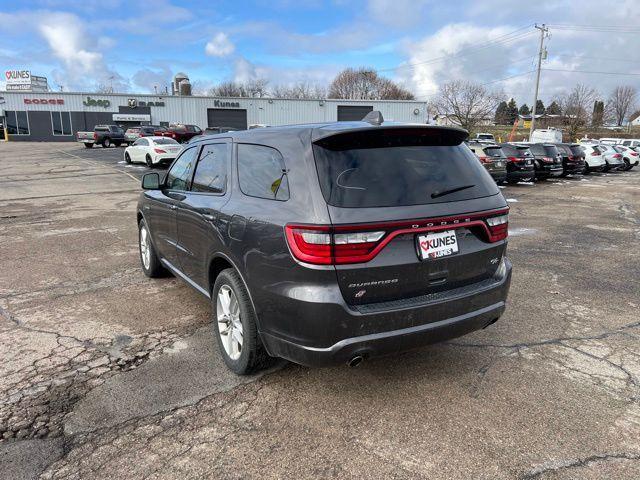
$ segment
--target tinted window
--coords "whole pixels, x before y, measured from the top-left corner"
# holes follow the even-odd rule
[[[577,146],[571,146],[569,147],[573,155],[579,156],[583,156],[584,154],[584,153],[583,149],[579,146],[575,145]]]
[[[497,194],[499,190],[479,161],[464,144],[457,144],[461,139],[440,138],[441,133],[428,131],[413,133],[401,133],[390,130],[383,130],[379,132],[362,132],[338,135],[316,143],[314,153],[321,188],[326,201],[331,205],[342,207],[380,207],[428,204],[477,198]],[[434,195],[461,186],[469,187],[446,195]],[[457,143],[449,146],[441,143]]]
[[[545,155],[545,150],[543,146],[541,145],[532,145],[529,147],[531,152],[535,155],[537,155],[541,156]]]
[[[484,150],[487,155],[491,157],[498,158],[504,158],[505,156],[501,148],[499,147],[486,147]]]
[[[531,156],[531,152],[530,152],[529,148],[523,147],[519,147],[512,145],[504,144],[500,146],[507,157],[512,157],[523,158]]]
[[[16,116],[16,112],[12,111],[7,111],[5,114],[7,133],[10,134],[14,135],[18,134],[18,130]]]
[[[143,138],[139,138],[139,139],[135,141],[133,145],[136,146],[148,146],[148,142],[147,140]]]
[[[106,127],[102,127],[96,126],[95,129],[95,131],[102,132],[108,131],[110,130]]]
[[[17,120],[18,134],[25,135],[29,135],[29,129],[27,117],[27,112],[25,111],[17,111],[16,114]]]
[[[61,117],[62,121],[62,127],[63,135],[72,135],[71,122],[70,112],[60,112]]]
[[[192,184],[191,190],[198,192],[222,193],[226,190],[227,174],[227,170],[230,144],[214,144],[204,146],[197,165]]]
[[[52,127],[53,131],[53,135],[62,135],[62,120],[61,122],[60,112],[51,112]]]
[[[154,143],[158,145],[179,145],[179,143],[173,139],[171,138],[156,138],[155,140],[154,138]]]
[[[263,146],[246,144],[238,144],[238,172],[240,188],[245,195],[274,200],[289,200],[289,188],[284,161],[281,154],[273,148]]]
[[[194,147],[184,151],[178,158],[171,168],[167,175],[166,182],[167,188],[177,190],[188,190],[190,181],[197,154],[198,148]]]
[[[558,156],[559,152],[557,148],[555,146],[551,145],[545,145],[544,148],[546,155],[554,158]]]

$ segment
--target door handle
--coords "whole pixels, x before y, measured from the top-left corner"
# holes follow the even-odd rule
[[[202,213],[201,215],[207,220],[213,222],[215,221],[217,216],[212,214]]]
[[[176,210],[177,208],[177,206],[176,205],[172,205],[169,207],[173,210]]]

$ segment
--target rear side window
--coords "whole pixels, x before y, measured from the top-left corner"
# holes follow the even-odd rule
[[[558,149],[555,146],[551,145],[547,145],[543,147],[545,151],[547,156],[553,157],[557,157],[559,153]]]
[[[197,192],[204,192],[218,194],[222,194],[226,191],[227,175],[227,170],[229,154],[229,145],[224,143],[207,145],[202,150],[195,172],[192,185],[191,190]]]
[[[289,189],[286,169],[282,155],[275,149],[264,146],[248,144],[238,144],[238,178],[241,191],[246,195],[265,199],[285,201],[289,199]]]
[[[545,150],[543,146],[541,145],[536,145],[534,144],[529,147],[531,151],[534,155],[538,155],[541,156],[545,155]]]
[[[531,155],[529,148],[524,147],[520,147],[504,144],[506,145],[502,145],[502,149],[504,153],[507,157],[512,157],[521,158],[530,157]]]
[[[499,190],[477,158],[464,144],[460,144],[461,138],[453,138],[448,132],[421,130],[384,130],[364,131],[336,135],[316,142],[313,148],[321,189],[328,204],[339,207],[385,207],[430,204],[478,198],[498,194]],[[441,194],[449,189],[460,189],[448,194]]]

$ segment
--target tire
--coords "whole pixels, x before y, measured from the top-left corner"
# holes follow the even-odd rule
[[[104,138],[102,142],[102,147],[105,148],[110,148],[111,146],[111,140],[108,138]]]
[[[585,161],[585,167],[583,171],[584,176],[585,175],[589,175],[591,172],[589,165]]]
[[[88,149],[89,149],[93,148],[94,144],[92,143],[84,143],[84,147]]]
[[[632,166],[629,160],[630,159],[624,158],[625,167],[621,170],[627,171],[631,170]]]
[[[150,155],[147,154],[146,157],[146,165],[150,168],[154,168],[154,165],[150,156]]]
[[[114,142],[115,147],[117,148],[121,146],[122,144],[122,142],[116,141],[118,142]]]
[[[233,268],[222,270],[216,279],[212,291],[213,328],[223,360],[229,369],[238,375],[246,375],[264,368],[268,366],[271,359],[264,349],[257,330],[256,316],[252,306],[248,292],[239,274]],[[227,326],[227,335],[220,333],[220,328]],[[225,306],[224,297],[229,299]]]
[[[125,151],[124,157],[125,161],[127,164],[131,164],[132,163],[131,160],[130,156],[127,151],[126,153]]]
[[[144,219],[139,222],[139,250],[141,265],[143,271],[148,278],[158,278],[166,275],[166,270],[161,263],[155,251],[148,228]],[[143,237],[146,244],[143,247]]]

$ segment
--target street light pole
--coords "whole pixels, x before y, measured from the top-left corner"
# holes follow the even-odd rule
[[[544,46],[544,38],[548,32],[548,28],[543,24],[540,26],[536,24],[535,28],[540,30],[540,43],[538,56],[538,60],[536,81],[532,112],[532,116],[530,124],[530,130],[529,141],[535,128],[535,122],[536,110],[538,98],[540,77],[541,71],[541,63],[543,58]]]

